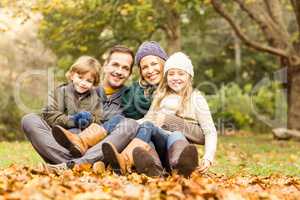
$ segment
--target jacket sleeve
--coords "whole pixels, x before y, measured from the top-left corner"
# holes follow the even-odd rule
[[[127,88],[124,92],[121,99],[122,107],[124,116],[128,118],[137,119],[141,118],[142,117],[138,116],[138,113],[135,107],[134,98],[136,94],[135,93],[135,87],[133,83],[132,85]]]
[[[49,126],[54,127],[52,126],[58,125],[62,126],[65,128],[72,128],[76,127],[74,122],[70,117],[70,116],[64,113],[64,107],[65,109],[64,100],[64,88],[60,87],[58,88],[57,88],[49,94],[48,99],[48,103],[46,107],[42,109],[42,115],[43,119],[47,122]]]
[[[102,124],[102,123],[104,120],[104,110],[103,103],[100,97],[98,98],[97,98],[95,107],[92,112],[92,117],[93,115],[92,121],[93,123]]]
[[[201,94],[197,92],[197,95],[194,95],[193,104],[192,106],[195,108],[197,119],[203,131],[205,138],[205,151],[204,156],[203,158],[213,162],[217,146],[217,132],[207,103],[205,99]]]

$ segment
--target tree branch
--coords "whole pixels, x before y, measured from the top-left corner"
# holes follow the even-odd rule
[[[293,7],[296,17],[298,28],[298,32],[300,33],[300,4],[299,0],[291,0],[291,3]],[[298,39],[299,41],[297,42],[300,42],[300,34],[299,35]]]
[[[260,1],[255,3],[252,3],[248,5],[242,0],[234,0],[240,7],[243,11],[247,13],[249,17],[259,25],[262,31],[269,42],[272,46],[278,47],[278,46],[286,48],[288,46],[288,42],[287,41],[289,37],[289,35],[286,29],[287,28],[282,27],[274,20],[272,16],[268,15],[268,13],[263,9],[264,5]],[[269,1],[269,6],[271,6],[270,2]]]
[[[285,51],[281,49],[274,48],[269,46],[263,45],[257,42],[253,41],[246,36],[242,31],[238,24],[235,23],[233,19],[223,7],[221,2],[219,1],[221,0],[212,0],[212,4],[215,9],[221,16],[225,18],[228,23],[229,23],[234,30],[238,37],[247,45],[255,49],[279,56],[288,58],[288,53]]]
[[[285,38],[289,38],[290,36],[289,31],[288,33],[287,28],[284,22],[283,17],[280,0],[264,0],[264,2],[267,8],[269,15],[275,23],[279,26],[279,30],[281,31]]]

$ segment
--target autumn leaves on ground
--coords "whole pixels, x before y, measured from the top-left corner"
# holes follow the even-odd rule
[[[270,134],[251,135],[246,133],[233,136],[221,136],[219,140],[216,162],[207,175],[201,175],[195,172],[189,180],[175,174],[165,178],[151,178],[133,173],[126,176],[118,176],[109,169],[104,170],[100,168],[92,170],[89,165],[85,165],[73,171],[66,171],[59,176],[45,172],[38,167],[41,160],[28,143],[0,143],[0,165],[1,169],[0,176],[0,200],[5,199],[106,199],[229,199],[279,199],[300,199],[300,142],[294,141],[275,141]],[[199,152],[202,152],[202,147],[199,147]]]

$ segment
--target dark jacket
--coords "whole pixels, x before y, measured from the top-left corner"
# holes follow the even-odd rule
[[[138,82],[134,82],[131,86],[130,85],[124,93],[122,98],[123,112],[124,116],[130,118],[135,119],[139,119],[144,117],[144,116],[148,111],[151,105],[153,99],[152,97],[155,90],[155,88],[153,87],[142,87]]]
[[[95,123],[101,123],[103,115],[102,103],[100,98],[95,89],[87,92],[83,94],[79,94],[76,92],[72,83],[68,84],[64,84],[56,88],[48,97],[48,104],[42,111],[42,116],[45,121],[52,127],[56,125],[62,126],[66,128],[74,128],[76,127],[73,120],[69,117],[72,115],[81,111],[86,111],[91,112],[93,117],[92,121]]]
[[[100,86],[97,90],[98,93],[101,99],[103,106],[103,121],[101,122],[104,122],[108,120],[113,116],[117,114],[119,114],[123,115],[123,109],[122,102],[121,100],[122,96],[127,89],[126,85],[122,88],[120,90],[109,97],[107,97],[102,86]]]

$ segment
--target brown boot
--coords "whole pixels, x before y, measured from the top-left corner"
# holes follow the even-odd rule
[[[99,124],[93,123],[90,126],[85,129],[79,134],[75,134],[69,131],[58,125],[53,127],[52,132],[54,137],[58,143],[70,151],[71,154],[76,157],[81,157],[88,149],[89,148],[93,146],[103,139],[107,134],[106,130],[101,126]]]
[[[136,147],[133,151],[133,158],[134,162],[137,172],[146,174],[148,176],[153,177],[157,176],[161,176],[164,174],[162,165],[159,157],[155,149],[154,148],[146,149],[142,147]]]
[[[151,147],[150,145],[140,139],[136,138],[134,138],[121,153],[119,153],[113,144],[109,142],[106,142],[102,144],[102,150],[104,157],[104,158],[111,166],[115,172],[124,174],[131,171],[131,167],[134,165],[132,151],[137,147],[142,147],[146,149],[150,149]]]
[[[198,165],[198,154],[196,146],[193,145],[188,143],[188,141],[184,140],[179,140],[172,144],[168,150],[168,157],[170,166],[172,170],[178,170],[178,173],[187,177],[195,170]]]

